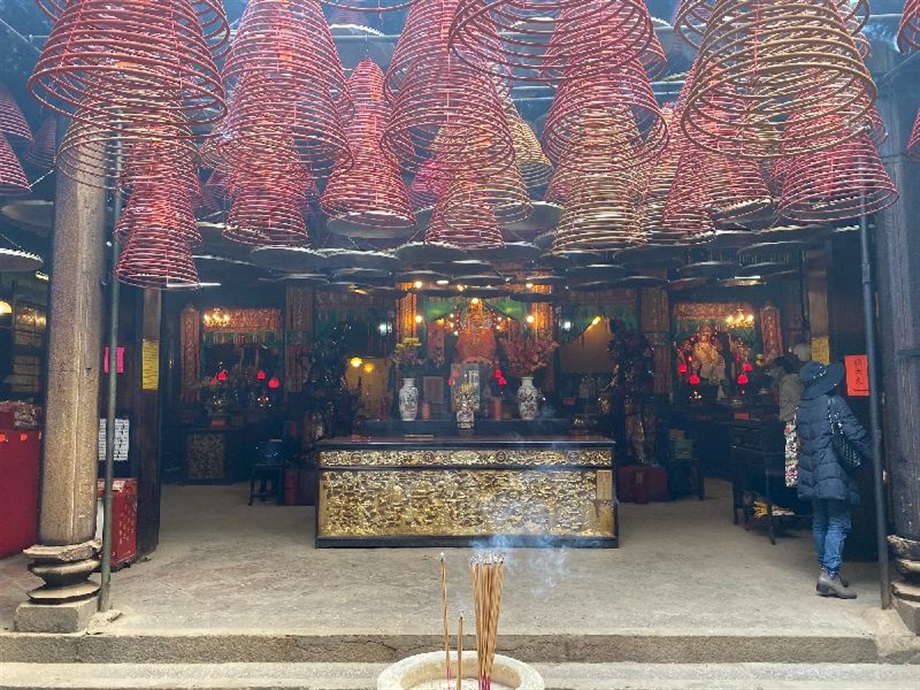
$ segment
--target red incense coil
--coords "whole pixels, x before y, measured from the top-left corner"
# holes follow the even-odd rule
[[[806,222],[830,222],[848,220],[880,211],[898,200],[898,193],[867,133],[862,130],[856,137],[814,154],[793,157],[777,162],[775,173],[781,180],[781,189],[776,211],[781,215],[792,220]]]
[[[554,80],[565,80],[573,71],[586,76],[596,69],[604,71],[635,62],[657,74],[662,69],[663,51],[656,35],[645,3],[632,0],[612,4],[599,0],[591,0],[564,8],[557,19],[557,26],[543,56],[543,75]],[[590,21],[570,22],[569,16],[585,16],[585,10],[593,5],[596,10]]]
[[[583,64],[598,49],[599,43],[584,44],[584,37],[590,33],[602,36],[620,32],[622,27],[631,26],[634,32],[642,15],[647,16],[645,5],[637,0],[522,0],[461,0],[451,24],[450,45],[459,55],[477,68],[497,74],[512,73],[515,79],[531,81],[550,81],[558,78],[567,67]],[[638,51],[629,43],[623,45],[621,59],[625,61],[638,58]],[[631,32],[620,33],[624,38]]]
[[[350,149],[355,158],[352,166],[334,168],[321,201],[322,209],[333,219],[348,219],[352,224],[397,231],[415,228],[415,219],[397,161],[390,153],[382,148],[382,136],[390,111],[383,89],[384,74],[372,60],[365,59],[358,64],[349,80],[349,91],[355,107],[354,117],[347,130]]]
[[[6,136],[8,140],[32,142],[33,136],[30,128],[18,105],[6,85],[0,82],[0,133]]]
[[[907,155],[913,159],[920,160],[920,109],[918,109],[917,117],[916,117],[908,143],[906,150]]]
[[[415,0],[352,0],[351,2],[336,0],[322,0],[323,4],[336,9],[334,17],[338,16],[338,12],[379,13],[388,12],[401,10],[411,6]],[[340,22],[330,21],[330,23],[353,23],[351,22]]]
[[[197,271],[190,248],[183,235],[173,230],[173,207],[168,198],[145,202],[143,209],[137,213],[135,224],[121,253],[115,272],[121,282],[139,287],[159,289],[196,288],[199,282]]]
[[[0,195],[13,195],[26,194],[31,191],[28,180],[16,155],[4,134],[0,133]]]
[[[136,117],[155,116],[163,109],[176,109],[194,124],[218,121],[224,114],[223,88],[209,48],[202,33],[200,22],[189,0],[127,0],[114,4],[106,0],[74,0],[64,6],[44,46],[29,81],[30,89],[39,100],[54,111],[77,117],[76,109],[88,116],[112,114],[126,102],[133,104],[132,111]],[[160,93],[170,94],[169,104],[155,96]]]
[[[24,150],[22,157],[25,161],[42,170],[49,170],[54,167],[57,147],[57,132],[58,122],[56,116],[48,116],[41,122],[35,133],[33,142]]]
[[[903,9],[898,31],[897,42],[899,49],[902,53],[907,53],[913,50],[920,50],[920,0],[906,0]]]
[[[670,228],[663,221],[664,210],[677,170],[681,155],[686,148],[686,141],[679,127],[670,127],[677,116],[671,106],[664,106],[662,110],[662,117],[669,129],[670,135],[668,142],[657,158],[651,162],[644,183],[639,211],[641,224],[648,236],[649,242],[670,244],[683,241],[684,232]]]
[[[411,6],[404,26],[396,45],[386,73],[385,86],[391,102],[409,77],[410,67],[426,70],[444,64],[448,55],[447,37],[457,5],[457,0],[416,0]]]
[[[433,212],[431,220],[427,228],[424,241],[428,243],[444,243],[463,247],[469,249],[501,248],[504,244],[500,228],[494,214],[491,201],[484,186],[475,181],[459,177],[454,179],[449,189]]]
[[[850,121],[863,119],[877,91],[836,5],[819,0],[720,0],[712,8],[695,66],[695,80],[687,96],[681,126],[689,138],[702,147],[718,152],[731,144],[734,155],[756,158],[774,158],[799,154],[825,148],[854,135]],[[783,135],[783,127],[796,111],[814,125],[799,132],[799,138]],[[712,123],[736,128],[736,139],[727,141],[722,127],[711,127]],[[827,117],[846,112],[849,118]]]
[[[225,81],[235,87],[227,122],[221,136],[224,144],[251,149],[269,147],[273,140],[290,130],[305,160],[319,174],[324,174],[333,163],[351,159],[341,119],[341,106],[347,103],[344,72],[330,32],[318,3],[313,0],[293,0],[283,3],[272,0],[254,0],[246,8],[223,70]]]
[[[625,158],[626,163],[639,163],[656,157],[667,141],[668,132],[655,97],[642,66],[637,61],[619,67],[601,71],[592,70],[583,76],[579,70],[572,70],[558,89],[545,123],[542,141],[544,149],[551,160],[558,161],[565,155],[573,140],[589,133],[595,137],[608,128],[617,128],[617,136],[605,139],[601,135],[586,150],[586,159],[572,160],[573,167],[592,170],[596,160],[602,160],[614,154]]]
[[[706,193],[700,182],[704,174],[702,157],[690,150],[685,150],[681,155],[676,173],[662,213],[662,221],[666,233],[671,236],[677,235],[683,243],[701,242],[712,238],[715,228],[711,211],[708,207]]]
[[[432,66],[422,64],[410,67],[408,76],[394,100],[392,114],[384,138],[384,144],[404,166],[414,170],[426,159],[438,157],[441,164],[449,168],[464,164],[486,167],[496,172],[514,164],[513,142],[503,104],[492,82],[483,74],[474,70],[454,57],[449,57],[443,64]]]

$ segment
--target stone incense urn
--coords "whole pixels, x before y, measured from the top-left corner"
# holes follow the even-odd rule
[[[451,680],[448,686],[445,670],[445,651],[439,651],[415,655],[402,660],[385,669],[378,678],[376,690],[452,690],[456,690],[457,656],[455,651],[451,651]],[[545,684],[539,673],[531,667],[507,656],[495,655],[490,690],[545,690]],[[480,690],[477,675],[476,651],[464,651],[462,655],[462,681],[461,690]]]

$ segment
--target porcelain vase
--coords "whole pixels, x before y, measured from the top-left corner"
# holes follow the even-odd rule
[[[532,420],[536,418],[538,411],[538,403],[539,391],[533,384],[533,376],[523,376],[521,385],[517,392],[517,398],[519,415],[522,420]]]
[[[415,421],[418,413],[419,393],[416,387],[414,378],[408,377],[403,379],[403,384],[398,396],[398,403],[400,415],[403,421]]]

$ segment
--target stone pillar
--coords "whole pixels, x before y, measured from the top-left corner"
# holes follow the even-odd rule
[[[888,536],[895,573],[892,586],[893,604],[909,627],[920,635],[920,436],[917,432],[920,427],[920,313],[917,309],[917,297],[920,293],[920,218],[917,213],[917,200],[920,196],[920,163],[907,160],[904,154],[920,90],[908,77],[886,89],[878,103],[879,109],[889,127],[890,139],[880,148],[890,175],[900,191],[900,201],[877,215],[874,238],[879,317],[880,354],[885,452],[894,535]]]
[[[88,579],[98,564],[99,543],[95,540],[97,457],[98,401],[102,358],[104,242],[105,238],[105,191],[57,174],[47,362],[47,381],[38,544],[24,551],[33,562],[28,568],[46,583],[29,593],[30,601],[19,606],[15,614],[15,630],[26,632],[75,632],[85,628],[96,609],[98,584]]]

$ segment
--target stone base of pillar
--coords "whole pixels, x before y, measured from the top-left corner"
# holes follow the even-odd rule
[[[30,571],[45,581],[44,585],[29,592],[30,602],[20,605],[15,612],[14,621],[16,630],[22,632],[46,632],[50,633],[73,632],[85,630],[97,608],[99,584],[89,579],[100,563],[97,555],[101,545],[98,539],[77,544],[51,546],[39,544],[25,550],[23,554],[34,561],[29,566]]]
[[[907,539],[894,535],[889,535],[888,540],[893,557],[893,563],[896,570],[904,580],[892,582],[892,604],[901,617],[907,627],[916,635],[920,635],[920,541]]]
[[[98,596],[92,596],[83,600],[66,602],[57,604],[40,604],[29,602],[18,605],[14,615],[14,627],[17,632],[46,633],[72,633],[85,631],[89,625],[98,608]]]

